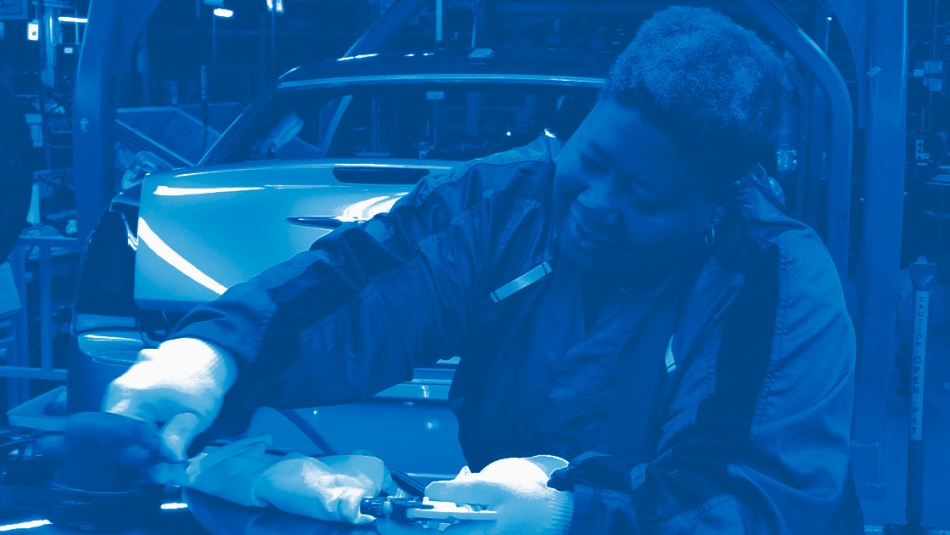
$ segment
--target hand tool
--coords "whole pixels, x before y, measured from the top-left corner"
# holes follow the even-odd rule
[[[48,518],[55,524],[87,531],[121,531],[154,518],[159,514],[164,486],[147,481],[148,468],[164,460],[159,453],[160,438],[155,425],[145,421],[107,412],[87,412],[70,415],[66,421],[65,432],[61,435],[50,435],[37,440],[37,450],[52,464],[54,477],[47,486],[49,501]]]
[[[393,521],[405,523],[413,523],[418,522],[439,524],[454,523],[464,521],[488,521],[497,519],[497,512],[489,510],[480,510],[468,505],[458,506],[452,502],[431,501],[427,498],[411,497],[404,498],[384,497],[364,498],[360,505],[360,512],[378,518],[387,518]]]

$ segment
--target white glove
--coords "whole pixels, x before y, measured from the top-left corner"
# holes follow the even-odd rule
[[[181,338],[162,343],[159,348],[142,350],[135,364],[107,387],[102,406],[103,410],[163,425],[160,432],[163,456],[174,464],[159,464],[153,469],[152,477],[156,482],[181,484],[184,474],[187,449],[196,436],[209,428],[219,414],[225,394],[237,379],[237,363],[227,351],[204,341],[191,338]]]
[[[190,460],[187,472],[189,479],[185,486],[247,507],[262,507],[273,506],[285,512],[331,522],[346,522],[357,526],[373,522],[373,517],[360,513],[360,502],[365,497],[377,496],[382,489],[395,493],[392,479],[382,460],[363,450],[354,451],[352,455],[340,455],[314,458],[297,453],[292,453],[282,457],[264,453],[271,443],[270,436],[263,435],[240,440],[208,453],[201,453]]]
[[[452,502],[458,505],[480,505],[497,512],[497,521],[466,521],[449,526],[443,533],[455,535],[479,534],[484,535],[522,534],[527,535],[562,535],[569,531],[573,510],[573,493],[558,491],[547,486],[550,475],[554,470],[569,465],[565,460],[551,456],[539,456],[531,458],[509,458],[495,461],[476,474],[471,474],[466,466],[454,480],[433,482],[426,489],[425,495],[431,500]],[[425,529],[417,525],[408,526],[385,519],[378,519],[376,528],[384,535],[433,534],[433,529]]]

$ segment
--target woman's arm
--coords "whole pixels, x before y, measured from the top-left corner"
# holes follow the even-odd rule
[[[458,355],[475,302],[486,257],[494,254],[488,234],[523,224],[540,230],[551,217],[544,203],[525,198],[541,192],[552,169],[548,152],[532,145],[512,154],[504,153],[458,166],[448,175],[426,177],[389,212],[362,224],[348,224],[315,242],[310,250],[269,269],[249,281],[229,289],[221,298],[194,308],[176,328],[171,338],[198,338],[229,351],[238,362],[239,372],[233,395],[243,406],[302,407],[344,403],[363,399],[412,377],[412,369]]]

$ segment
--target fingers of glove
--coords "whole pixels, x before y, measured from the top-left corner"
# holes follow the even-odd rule
[[[147,475],[150,480],[161,485],[170,485],[183,486],[189,481],[189,477],[186,471],[189,463],[183,462],[169,463],[158,463],[151,466],[148,470]]]
[[[101,407],[103,411],[112,412],[129,416],[139,416],[132,413],[137,410],[138,400],[134,399],[141,388],[135,384],[139,382],[139,372],[134,364],[122,375],[109,383],[106,390]]]
[[[400,489],[398,485],[394,481],[391,476],[390,471],[384,465],[384,477],[381,486],[381,490],[385,492],[390,495],[395,495]]]
[[[188,411],[175,415],[165,423],[161,430],[161,439],[162,455],[172,461],[178,462],[187,460],[185,453],[196,436],[205,430],[208,426],[195,414]]]
[[[487,481],[473,477],[447,481],[439,481],[431,483],[426,487],[425,495],[431,500],[452,502],[458,505],[470,504],[491,507],[501,500],[506,496],[505,490],[497,482]]]
[[[149,348],[150,349],[144,349],[140,351],[137,358],[136,363],[139,363],[154,360],[164,353],[161,350]]]
[[[530,460],[522,458],[504,458],[495,461],[487,466],[479,472],[479,475],[486,478],[504,480],[527,482],[531,481],[545,484],[549,478],[543,467]]]
[[[537,455],[524,459],[536,465],[543,470],[548,478],[557,470],[565,467],[569,465],[568,461],[559,457],[547,455]]]

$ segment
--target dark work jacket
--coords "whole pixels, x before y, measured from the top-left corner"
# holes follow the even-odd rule
[[[745,184],[725,219],[717,227],[715,248],[644,296],[617,290],[608,297],[590,331],[586,333],[579,275],[560,263],[552,197],[557,142],[543,138],[526,147],[461,164],[446,175],[426,177],[387,214],[335,230],[304,252],[227,291],[220,299],[195,308],[181,322],[172,337],[195,337],[220,345],[235,354],[242,371],[230,398],[245,406],[305,407],[358,401],[412,377],[412,368],[430,365],[440,358],[462,357],[449,396],[458,419],[460,444],[473,472],[500,458],[550,454],[574,461],[554,475],[548,485],[575,493],[571,533],[863,533],[856,499],[832,518],[850,481],[848,466],[856,343],[835,268],[823,244],[810,228],[781,214],[753,182]],[[511,282],[525,275],[530,284],[511,294]]]

